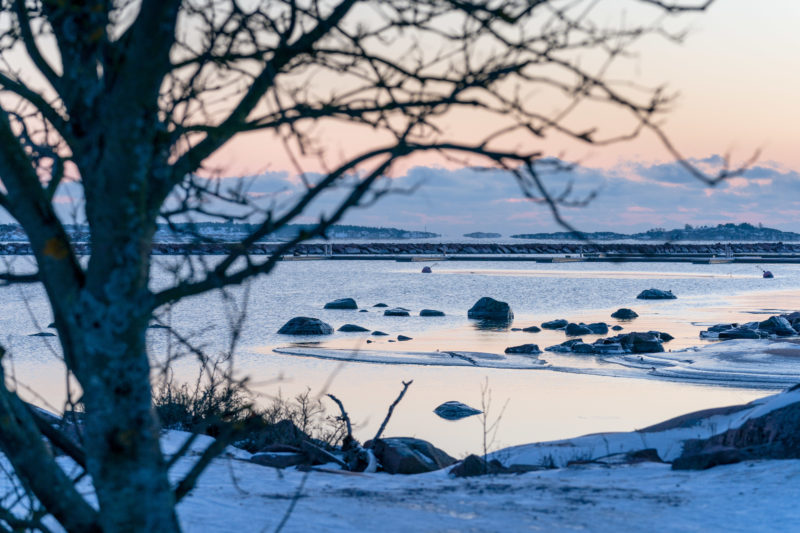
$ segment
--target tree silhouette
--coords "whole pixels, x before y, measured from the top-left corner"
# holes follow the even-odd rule
[[[553,195],[541,182],[540,169],[561,164],[539,147],[552,134],[597,146],[630,139],[647,129],[660,137],[666,147],[693,175],[710,183],[729,175],[707,176],[685,162],[656,122],[672,100],[661,88],[646,91],[607,79],[608,67],[646,34],[665,34],[662,25],[597,24],[594,1],[522,0],[329,0],[236,1],[232,0],[2,0],[0,19],[0,206],[24,229],[35,257],[36,271],[28,274],[2,273],[4,282],[41,284],[51,305],[65,366],[82,391],[84,441],[77,444],[53,428],[5,382],[0,389],[0,446],[34,503],[3,510],[0,519],[8,528],[44,527],[40,517],[50,514],[68,531],[179,531],[175,505],[222,446],[211,447],[176,489],[167,479],[168,464],[159,447],[159,422],[154,414],[145,331],[155,311],[189,296],[227,287],[270,272],[282,256],[300,241],[325,234],[350,208],[371,203],[393,190],[388,175],[394,164],[414,154],[427,153],[507,169],[526,197],[549,208],[559,221],[558,206],[571,201],[568,194]],[[256,221],[253,231],[218,262],[161,290],[151,290],[151,249],[157,224],[191,219]],[[244,190],[211,178],[209,159],[239,134],[272,132],[306,186],[302,195],[281,203],[258,201]],[[344,193],[332,212],[264,258],[247,254],[254,242],[296,220],[316,198],[333,188]],[[90,254],[82,259],[55,206],[66,189],[79,190],[78,221],[87,223]],[[340,124],[369,132],[370,143],[337,159],[327,154],[320,128]],[[44,439],[70,456],[93,485],[98,505],[92,505],[54,458]],[[711,2],[628,1],[654,18],[707,9]],[[459,112],[470,112],[480,119],[468,136],[454,135],[446,122]],[[620,122],[596,124],[583,105],[613,109]],[[316,161],[315,173],[303,172],[310,160]]]

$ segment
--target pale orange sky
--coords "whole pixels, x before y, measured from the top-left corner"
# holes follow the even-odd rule
[[[800,133],[800,33],[800,2],[785,0],[758,2],[747,0],[718,0],[706,14],[685,16],[669,23],[671,28],[688,28],[689,34],[682,45],[651,37],[638,46],[638,56],[621,64],[614,74],[649,86],[666,84],[669,89],[681,93],[671,114],[665,118],[665,128],[685,156],[701,158],[714,154],[731,154],[733,161],[747,159],[756,149],[761,151],[760,160],[773,162],[784,168],[800,170],[800,151],[795,147]],[[550,138],[539,147],[554,155],[563,155],[593,167],[607,167],[627,161],[651,162],[668,161],[670,157],[654,136],[646,132],[636,141],[600,148]],[[290,169],[291,165],[281,145],[268,134],[252,134],[239,137],[211,161],[224,175],[245,174]],[[324,130],[319,133],[331,164],[373,142],[372,133],[343,130]],[[614,115],[591,110],[587,118],[600,122],[614,120]],[[452,121],[455,130],[481,126],[455,117]],[[441,162],[419,157],[412,164],[436,164]]]

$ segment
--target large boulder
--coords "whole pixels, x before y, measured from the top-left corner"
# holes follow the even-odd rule
[[[468,311],[468,318],[482,320],[507,322],[513,319],[514,315],[508,303],[496,300],[490,297],[483,297],[474,304]]]
[[[368,448],[371,446],[376,457],[382,466],[383,470],[392,474],[416,474],[434,471],[451,466],[456,460],[443,451],[437,448],[430,443],[420,439],[404,437],[395,437],[366,442],[364,446]]]
[[[278,332],[279,334],[292,335],[328,335],[333,333],[333,328],[328,324],[316,318],[304,317],[294,317],[285,324]]]
[[[592,330],[584,324],[569,323],[565,328],[565,332],[567,336],[578,336],[594,334]]]
[[[355,300],[351,298],[342,298],[329,302],[324,305],[324,309],[350,310],[354,310],[358,308],[357,304]]]
[[[653,288],[644,290],[637,296],[637,299],[647,299],[651,300],[658,299],[674,299],[678,298],[670,291],[666,291],[658,289]]]
[[[453,421],[483,413],[479,410],[457,401],[448,401],[443,403],[434,409],[435,414],[444,419]]]
[[[611,314],[611,317],[622,320],[630,320],[638,317],[639,315],[634,311],[630,309],[626,308],[621,308]]]
[[[505,351],[506,354],[523,354],[528,355],[533,354],[537,354],[542,353],[537,344],[525,344],[523,345],[515,346],[506,348]]]
[[[558,319],[546,322],[541,324],[541,327],[545,329],[550,329],[554,330],[559,329],[564,329],[568,325],[568,321],[564,319]]]

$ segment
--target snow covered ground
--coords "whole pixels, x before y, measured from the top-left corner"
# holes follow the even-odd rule
[[[518,446],[494,453],[506,464],[541,464],[550,462],[563,468],[551,470],[463,479],[451,479],[445,470],[413,476],[314,471],[307,473],[291,469],[279,471],[247,462],[247,453],[233,450],[210,466],[191,495],[178,508],[186,531],[203,532],[244,531],[275,531],[285,518],[284,531],[477,531],[638,531],[648,527],[664,531],[795,531],[800,517],[800,460],[751,461],[700,471],[672,471],[669,464],[651,463],[610,466],[599,463],[563,467],[569,460],[598,458],[615,453],[653,447],[668,461],[680,455],[683,439],[707,437],[742,425],[745,421],[800,401],[800,389],[772,396],[710,416],[683,418],[637,432],[591,435],[567,440]],[[165,451],[176,450],[188,434],[173,431],[165,436]],[[177,479],[195,460],[190,456],[178,462],[172,473]],[[194,445],[197,454],[207,442],[205,436]]]

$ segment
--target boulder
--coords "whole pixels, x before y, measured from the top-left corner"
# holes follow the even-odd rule
[[[384,312],[384,316],[406,317],[410,316],[410,312],[406,308],[399,308],[386,309]]]
[[[353,324],[343,324],[337,331],[344,332],[365,332],[370,331],[366,328]]]
[[[412,338],[404,335],[398,335],[397,338],[398,341],[408,341],[412,340]]]
[[[430,266],[424,266],[421,271],[423,273],[432,273],[432,270]]]
[[[623,327],[618,325],[613,325],[611,329],[614,331],[620,331],[624,329]]]
[[[620,343],[610,342],[603,342],[601,343],[595,343],[592,345],[593,353],[601,355],[612,354],[618,354],[625,353],[624,349]]]
[[[593,345],[588,344],[581,342],[573,345],[572,350],[573,353],[584,354],[591,354],[595,353],[595,349]]]
[[[445,316],[445,313],[441,311],[437,310],[428,309],[424,309],[420,311],[419,316],[424,317],[434,317]]]
[[[535,326],[530,326],[522,329],[523,332],[533,333],[537,333],[541,331],[542,330],[538,327],[534,325]]]
[[[781,316],[773,316],[768,319],[758,324],[758,329],[778,336],[796,336],[797,332],[792,326],[788,319]]]
[[[564,329],[568,325],[568,321],[564,319],[558,319],[542,323],[541,326],[544,329],[550,329],[554,330],[559,329]]]
[[[567,336],[576,336],[587,335],[594,334],[592,330],[584,324],[569,323],[565,328],[565,332]]]
[[[505,353],[510,354],[525,354],[527,355],[532,354],[537,354],[542,353],[537,344],[525,344],[517,346],[509,347],[505,348]]]
[[[358,308],[357,304],[355,300],[351,298],[342,298],[329,302],[324,305],[324,309],[349,310],[353,310]]]
[[[292,335],[328,335],[333,333],[333,328],[328,324],[316,318],[304,317],[295,317],[288,321],[278,332],[279,334]]]
[[[611,314],[611,317],[622,320],[630,320],[638,317],[639,315],[634,311],[630,309],[626,308],[621,308]]]
[[[451,476],[460,478],[487,475],[493,475],[508,472],[499,460],[495,459],[487,462],[484,458],[471,454],[457,464],[448,472]]]
[[[395,437],[365,442],[365,447],[372,448],[375,455],[382,466],[383,470],[391,474],[416,474],[434,471],[450,466],[457,461],[443,451],[435,447],[430,443],[421,439],[402,437]]]
[[[389,334],[382,331],[376,330],[371,333],[372,336],[388,336]]]
[[[626,335],[620,335],[623,347],[636,354],[664,352],[664,349],[658,337],[650,333],[633,332]]]
[[[435,408],[433,412],[440,417],[444,419],[453,421],[483,413],[479,410],[457,401],[448,401]]]
[[[603,334],[603,335],[608,333],[609,329],[607,324],[600,322],[602,323],[592,323],[585,326],[594,334]]]
[[[512,320],[514,315],[510,307],[506,302],[502,302],[489,297],[483,297],[474,304],[468,311],[468,318],[473,319],[495,321],[506,322]]]
[[[388,307],[388,305],[384,303],[378,303],[374,305],[373,306],[373,307],[378,308],[383,308]]]
[[[637,297],[637,299],[675,299],[677,298],[670,290],[666,291],[658,289],[652,288],[651,289],[643,290]]]

